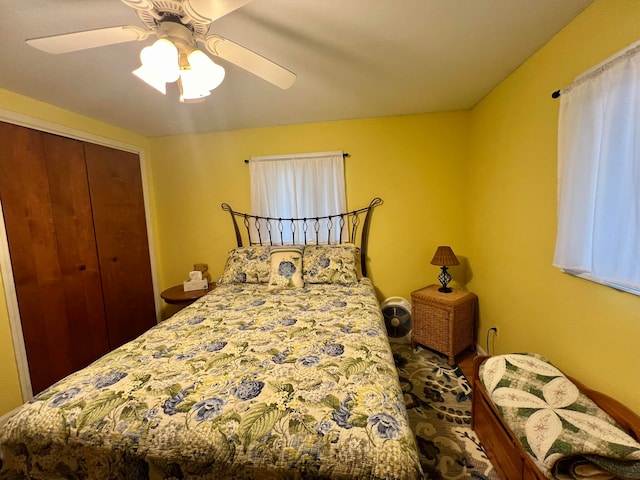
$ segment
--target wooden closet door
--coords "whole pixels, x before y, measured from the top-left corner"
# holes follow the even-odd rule
[[[99,260],[110,343],[112,349],[134,338],[157,323],[149,254],[140,163],[138,155],[93,144],[85,144],[85,151]]]
[[[2,205],[33,392],[39,392],[70,373],[85,366],[109,350],[101,284],[82,141],[77,141],[9,124],[0,123],[0,200]]]

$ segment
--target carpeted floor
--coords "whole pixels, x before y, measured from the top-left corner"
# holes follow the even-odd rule
[[[499,480],[499,478],[470,426],[471,416],[471,386],[459,368],[448,366],[445,357],[424,348],[412,349],[408,343],[391,343],[402,386],[410,422],[415,433],[424,472],[428,480],[453,479]]]

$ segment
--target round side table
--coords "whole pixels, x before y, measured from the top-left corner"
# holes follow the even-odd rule
[[[183,285],[181,284],[173,286],[165,290],[161,294],[161,296],[165,302],[169,304],[186,306],[203,296],[216,287],[215,283],[209,283],[208,289],[185,291]]]

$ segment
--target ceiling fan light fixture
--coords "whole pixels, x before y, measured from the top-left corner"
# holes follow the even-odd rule
[[[196,100],[210,95],[210,91],[203,79],[198,76],[196,71],[192,70],[184,70],[182,73],[179,84],[180,90],[180,101],[183,102],[187,100]]]
[[[210,57],[200,50],[195,49],[189,53],[188,60],[191,71],[196,75],[198,83],[210,91],[216,88],[221,84],[225,77],[225,71],[223,67],[212,61]],[[181,72],[184,74],[185,70]]]
[[[187,92],[194,91],[198,97],[206,96],[205,87],[209,93],[224,80],[224,69],[212,62],[208,55],[227,61],[261,78],[282,89],[290,88],[297,78],[294,73],[253,51],[222,36],[207,33],[212,22],[244,6],[254,0],[121,0],[128,6],[134,9],[146,28],[127,25],[95,29],[28,39],[27,44],[42,51],[54,54],[65,53],[134,41],[144,41],[152,35],[157,37],[157,41],[140,52],[141,66],[132,72],[155,89],[166,95],[166,83],[179,81],[182,69],[203,72],[197,74],[198,81],[206,85],[195,89],[187,87]],[[201,43],[207,53],[196,51],[196,46]],[[184,82],[188,85],[192,79],[186,78]],[[193,53],[192,60],[186,58]]]
[[[211,91],[219,86],[225,77],[225,69],[214,62],[202,51],[195,49],[188,54],[188,64],[181,69],[181,74],[179,83],[180,93],[180,101],[184,103],[189,103],[203,98],[209,95]]]
[[[162,94],[166,94],[166,83],[163,78],[160,78],[157,74],[157,72],[143,65],[132,72],[136,76],[142,80],[150,86],[157,90]]]
[[[141,66],[132,73],[160,92],[166,95],[166,83],[176,82],[180,76],[180,68],[178,62],[178,49],[170,40],[162,38],[157,40],[153,45],[143,48],[140,54]]]
[[[210,95],[211,92],[207,89],[202,87],[190,70],[188,71],[184,71],[178,83],[180,94],[179,100],[183,103],[191,103],[195,101],[200,100]]]
[[[158,76],[164,79],[166,83],[174,82],[179,78],[180,72],[178,61],[179,52],[177,47],[168,39],[160,38],[149,47],[145,47],[141,52],[140,56],[142,65],[156,71]]]

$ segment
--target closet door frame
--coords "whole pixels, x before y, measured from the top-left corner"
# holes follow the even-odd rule
[[[149,199],[144,149],[140,146],[122,143],[108,138],[102,137],[61,125],[9,111],[0,109],[0,121],[78,140],[105,146],[137,154],[140,162],[145,215],[154,297],[156,316],[156,321],[159,322],[161,309],[158,288],[155,251]],[[17,294],[14,279],[2,206],[0,201],[0,271],[3,283],[12,339],[16,360],[23,402],[30,400],[33,396],[30,374],[18,305]]]

